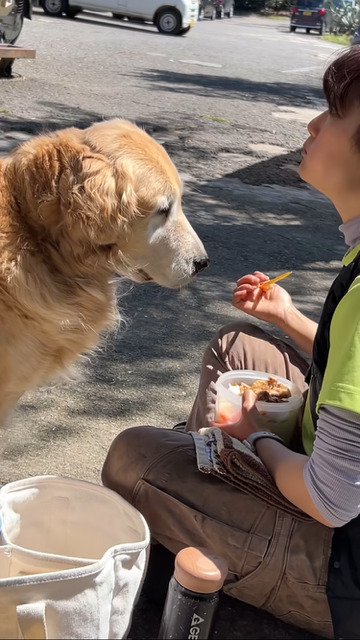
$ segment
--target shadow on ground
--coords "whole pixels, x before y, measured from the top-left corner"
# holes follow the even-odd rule
[[[142,79],[148,82],[148,87],[153,91],[163,91],[181,94],[190,94],[200,97],[208,97],[225,99],[269,102],[276,105],[287,105],[298,107],[313,106],[314,100],[324,99],[322,88],[299,83],[275,82],[267,82],[252,80],[245,78],[235,78],[222,75],[195,73],[183,73],[158,69],[149,69],[138,74]]]
[[[301,149],[300,149],[265,159],[260,159],[247,166],[225,174],[225,177],[238,180],[246,184],[257,185],[267,185],[271,184],[280,185],[286,187],[294,187],[302,189],[308,189],[307,185],[302,181],[298,174],[297,168],[301,159]]]

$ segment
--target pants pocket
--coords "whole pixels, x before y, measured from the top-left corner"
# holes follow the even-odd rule
[[[272,600],[276,592],[277,585],[282,574],[283,568],[283,564],[284,550],[286,546],[290,528],[291,521],[291,517],[279,511],[274,510],[275,516],[275,523],[272,535],[265,555],[261,563],[251,574],[240,576],[237,581],[232,584],[228,584],[224,589],[226,593],[236,598],[259,608],[265,608],[268,603]]]
[[[293,624],[329,638],[333,637],[333,631],[329,606],[326,594],[326,588],[333,531],[317,522],[304,522],[294,521],[286,550],[283,575],[279,581],[277,592],[268,609],[272,613],[285,622]]]
[[[241,492],[237,492],[239,502],[235,505],[239,515],[239,528],[231,526],[204,513],[204,508],[200,511],[175,498],[171,495],[145,481],[140,481],[138,485],[134,505],[143,514],[149,525],[152,535],[156,540],[175,553],[186,546],[195,546],[206,547],[223,556],[228,562],[230,580],[247,579],[258,572],[262,566],[273,546],[272,540],[273,524],[276,520],[276,512],[270,513],[268,507],[254,498],[253,503],[254,512],[253,517],[254,525],[250,531],[241,531]]]

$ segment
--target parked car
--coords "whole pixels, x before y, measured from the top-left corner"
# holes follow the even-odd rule
[[[200,0],[199,5],[199,10],[198,19],[201,20],[205,18],[209,18],[214,21],[217,18],[222,18],[225,16],[232,18],[234,14],[234,0]]]
[[[198,13],[198,0],[40,0],[40,5],[46,14],[52,16],[60,16],[64,14],[72,18],[83,10],[113,13],[117,18],[126,17],[135,21],[146,21],[154,23],[160,33],[175,35],[183,34],[196,24]]]
[[[308,34],[312,30],[318,31],[320,35],[325,31],[326,17],[327,12],[326,5],[326,0],[294,0],[290,12],[290,31],[295,32],[297,28],[304,28]]]

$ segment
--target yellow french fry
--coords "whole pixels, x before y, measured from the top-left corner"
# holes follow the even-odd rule
[[[272,279],[270,279],[260,285],[260,289],[265,292],[266,291],[270,289],[274,284],[292,275],[292,271],[290,271],[276,277]]]

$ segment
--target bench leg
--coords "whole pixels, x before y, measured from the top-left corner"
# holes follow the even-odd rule
[[[12,70],[14,59],[12,58],[4,58],[0,59],[0,78],[11,78],[13,77]]]

